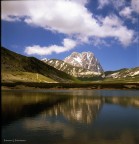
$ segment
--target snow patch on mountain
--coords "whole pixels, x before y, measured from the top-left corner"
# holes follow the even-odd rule
[[[131,72],[131,76],[139,75],[139,71],[137,71],[132,73]]]
[[[81,67],[89,70],[96,73],[101,74],[103,73],[103,69],[98,60],[97,60],[92,52],[84,52],[80,53],[74,52],[72,54],[64,59],[65,62],[77,67]]]
[[[119,72],[114,72],[110,74],[106,75],[106,78],[115,78],[113,79],[119,78],[123,78],[130,77],[139,76],[139,67],[135,67],[137,68],[125,69],[117,71]]]

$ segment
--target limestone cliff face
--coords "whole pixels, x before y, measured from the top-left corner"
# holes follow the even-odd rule
[[[99,74],[103,73],[103,69],[98,60],[97,58],[96,60],[96,58],[92,52],[84,52],[80,53],[74,52],[72,54],[64,59],[65,62],[71,64],[71,65],[84,68],[97,73]]]
[[[95,57],[93,53],[89,52],[85,52],[81,53],[73,52],[72,54],[64,59],[64,61],[56,59],[52,59],[48,60],[49,59],[43,59],[42,61],[48,64],[61,71],[64,71],[66,73],[76,77],[86,77],[90,76],[88,77],[98,76],[103,74],[103,70],[102,67],[99,62]]]

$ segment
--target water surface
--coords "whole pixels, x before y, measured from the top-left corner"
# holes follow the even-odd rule
[[[37,144],[78,144],[139,144],[139,90],[39,90],[37,91],[2,91],[2,143],[10,143]]]

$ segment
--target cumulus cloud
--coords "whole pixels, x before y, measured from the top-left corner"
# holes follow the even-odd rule
[[[134,10],[130,7],[126,7],[122,9],[119,13],[119,15],[127,19],[130,19],[132,22],[133,23],[137,22],[137,19],[133,17],[133,14]]]
[[[132,11],[133,12],[139,13],[139,0],[131,0],[131,2],[126,0],[98,0],[98,9],[101,9],[105,7],[105,6],[112,5],[115,9],[120,10],[121,14],[122,15],[127,17],[128,18],[127,16],[131,15]],[[124,7],[126,8],[123,8]]]
[[[75,39],[74,42],[78,40],[81,43],[88,43],[90,38],[104,38],[111,37],[115,39],[120,41],[123,45],[127,46],[131,43],[134,36],[134,31],[127,28],[121,21],[117,16],[113,15],[105,16],[107,17],[98,18],[86,8],[86,4],[88,3],[88,0],[52,0],[54,1],[46,0],[42,0],[38,1],[2,1],[2,19],[8,21],[13,21],[22,20],[29,25],[34,26],[41,27],[48,30],[57,32],[58,33],[62,33],[66,35],[68,40],[69,36]],[[42,55],[44,52],[44,50],[46,50],[45,54],[50,54],[53,52],[60,53],[58,52],[63,52],[72,48],[73,48],[73,46],[69,47],[70,46],[66,46],[66,42],[63,42],[63,46],[58,46],[54,45],[46,47],[35,46],[26,48],[26,52],[29,54],[34,53],[31,51],[31,47],[34,52],[36,47],[36,52]],[[103,5],[107,5],[105,4],[109,1],[107,0],[99,0],[99,3],[103,1]],[[117,1],[117,6],[121,6],[123,1],[123,0],[119,0],[119,4]],[[111,2],[114,0],[110,0]],[[75,48],[75,44],[73,44],[74,46]]]
[[[34,54],[43,56],[44,55],[49,55],[53,53],[53,52],[58,53],[64,52],[72,49],[77,45],[77,42],[71,39],[69,39],[65,38],[62,43],[64,45],[60,46],[56,45],[52,45],[47,47],[42,47],[38,45],[29,46],[25,48],[25,53],[29,55],[30,55]]]
[[[139,14],[139,0],[132,0],[131,2],[131,6],[135,12]]]
[[[125,7],[125,8],[121,10],[119,14],[122,16],[124,16],[128,18],[130,18],[133,10],[129,7]]]
[[[98,1],[99,3],[98,9],[102,9],[102,8],[110,3],[110,1],[108,0],[100,0]]]
[[[70,0],[84,5],[85,5],[90,1],[88,0]]]
[[[98,9],[102,9],[104,7],[108,5],[113,5],[114,7],[114,8],[118,9],[123,6],[125,5],[125,0],[98,0],[98,5],[99,3]]]
[[[112,15],[108,16],[104,17],[106,18],[98,17],[98,18],[102,24],[101,31],[96,35],[101,38],[110,37],[114,37],[114,38],[119,40],[124,46],[128,46],[131,42],[134,36],[134,32],[133,30],[129,30],[126,26],[123,26],[123,24],[121,20],[116,16],[115,15]]]
[[[92,41],[93,45],[97,47],[99,47],[103,45],[104,46],[110,47],[109,46],[111,45],[104,40],[99,38],[93,38]]]

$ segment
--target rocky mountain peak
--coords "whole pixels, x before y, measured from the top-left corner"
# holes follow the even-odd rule
[[[89,70],[92,71],[99,73],[103,73],[103,69],[99,62],[95,57],[95,55],[91,52],[84,52],[80,53],[76,52],[73,52],[72,54],[64,59],[65,62],[77,67],[81,67]]]
[[[80,54],[81,53],[75,52],[74,52],[70,55],[75,56],[76,56]]]

